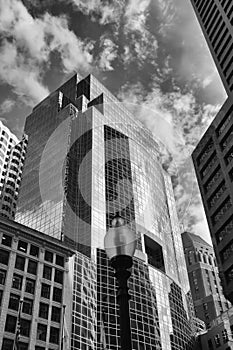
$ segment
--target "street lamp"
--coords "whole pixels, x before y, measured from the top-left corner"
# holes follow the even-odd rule
[[[133,261],[132,257],[133,257],[136,247],[136,236],[134,232],[126,225],[124,219],[119,217],[115,217],[112,221],[112,226],[107,232],[104,239],[104,244],[106,253],[110,260],[110,264],[115,270],[115,277],[117,278],[118,286],[117,297],[117,301],[119,305],[120,313],[120,330],[121,346],[121,350],[132,350],[131,337],[130,323],[129,310],[129,305],[128,301],[130,298],[128,291],[127,281],[131,274],[131,273],[128,269],[132,267]]]

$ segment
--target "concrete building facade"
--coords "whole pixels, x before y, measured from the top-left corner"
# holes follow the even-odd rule
[[[0,348],[3,350],[13,350],[16,348],[22,350],[46,350],[44,349],[56,350],[61,349],[63,344],[63,349],[68,349],[69,334],[65,330],[71,328],[72,314],[72,281],[73,277],[69,273],[69,266],[68,261],[75,252],[63,243],[57,240],[39,232],[4,218],[0,218]]]
[[[192,4],[206,40],[215,63],[227,93],[230,97],[233,91],[233,4],[231,0],[191,0]]]
[[[196,316],[205,322],[207,328],[210,328],[211,322],[224,312],[230,308],[231,304],[224,297],[218,271],[217,265],[213,248],[199,236],[188,232],[182,233],[182,238],[184,249],[188,274],[195,310]]]
[[[233,106],[230,97],[225,103],[209,127],[196,147],[192,155],[194,165],[199,186],[205,211],[218,264],[219,268],[220,277],[222,281],[224,293],[231,303],[233,302],[233,243],[232,239],[233,225],[233,213],[232,209],[233,197]]]

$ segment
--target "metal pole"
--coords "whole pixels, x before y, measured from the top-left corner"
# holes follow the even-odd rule
[[[13,346],[13,350],[17,350],[18,349],[18,345],[20,334],[20,328],[21,316],[23,301],[23,299],[20,299],[19,304],[19,308],[17,317],[16,326],[16,334],[15,334]]]
[[[115,277],[117,278],[118,286],[117,297],[117,301],[119,305],[120,317],[120,330],[121,346],[121,350],[132,350],[131,335],[130,319],[129,308],[129,302],[130,296],[128,290],[127,281],[131,274],[127,269],[132,266],[132,258],[128,256],[121,255],[115,257],[111,260],[111,264],[114,268],[116,272],[115,273]]]
[[[66,305],[63,305],[62,310],[62,317],[61,328],[60,339],[59,344],[60,342],[59,349],[62,350],[63,350],[64,334],[64,323],[65,311]]]

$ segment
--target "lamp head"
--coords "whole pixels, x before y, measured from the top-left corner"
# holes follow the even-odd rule
[[[105,236],[104,241],[105,250],[108,257],[111,259],[116,256],[122,255],[126,255],[132,257],[134,254],[136,247],[136,236],[135,232],[131,230],[131,229],[125,222],[123,218],[119,217],[115,217],[112,221],[112,227],[109,228]]]

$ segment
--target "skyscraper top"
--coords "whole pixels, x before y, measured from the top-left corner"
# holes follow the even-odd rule
[[[205,37],[219,73],[227,93],[230,96],[233,92],[233,4],[232,0],[190,0],[193,6]]]

